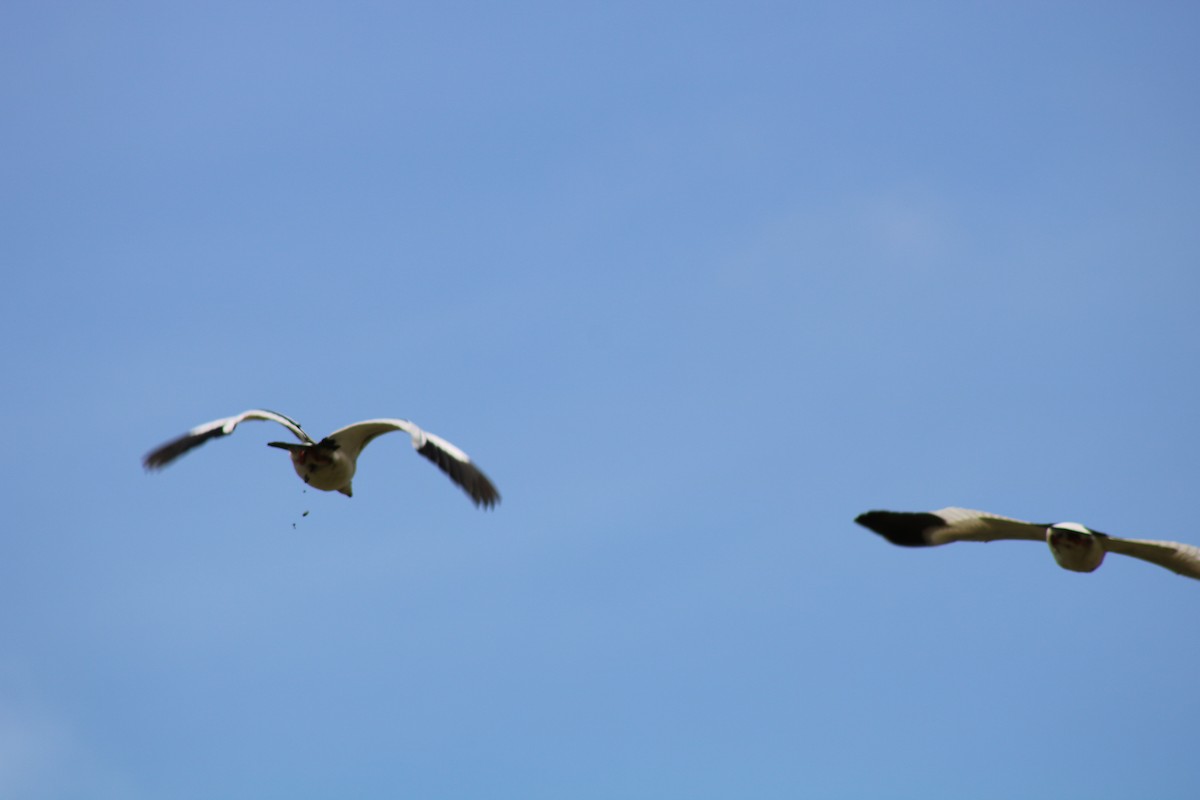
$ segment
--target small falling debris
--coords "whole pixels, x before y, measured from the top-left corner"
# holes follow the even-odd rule
[[[302,517],[306,517],[308,516],[310,512],[307,510],[302,513]]]

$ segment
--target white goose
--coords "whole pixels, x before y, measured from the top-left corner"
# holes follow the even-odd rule
[[[449,442],[423,430],[411,422],[399,419],[374,419],[356,423],[340,429],[316,442],[293,420],[279,413],[260,409],[252,409],[237,415],[202,424],[146,454],[143,464],[148,469],[162,468],[190,450],[212,439],[230,434],[245,420],[260,420],[276,422],[289,430],[300,442],[268,442],[269,446],[288,450],[296,473],[309,485],[322,491],[337,491],[351,497],[357,458],[365,446],[381,434],[396,431],[408,433],[417,452],[434,463],[470,496],[475,505],[490,508],[500,501],[500,495],[485,474],[473,464],[467,454]]]
[[[855,521],[897,545],[912,547],[935,546],[961,541],[1029,540],[1046,542],[1058,564],[1065,569],[1078,572],[1092,572],[1100,566],[1108,551],[1144,560],[1191,578],[1200,579],[1200,548],[1175,542],[1128,539],[1111,536],[1072,522],[1045,524],[1030,523],[979,511],[950,507],[931,512],[869,511],[858,516]]]

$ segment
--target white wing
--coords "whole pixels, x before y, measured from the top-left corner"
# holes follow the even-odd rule
[[[951,507],[932,512],[947,522],[948,527],[933,533],[931,544],[945,544],[960,541],[974,541],[985,542],[1001,540],[1024,540],[1045,542],[1048,525],[1028,522],[981,511]]]
[[[424,431],[412,422],[400,419],[375,419],[352,424],[330,434],[323,442],[336,444],[341,451],[352,460],[356,460],[364,447],[382,434],[394,431],[403,431],[410,435],[414,449],[435,464],[469,495],[475,504],[487,508],[493,507],[500,499],[499,493],[485,474],[474,465],[466,453],[446,440]]]
[[[1181,575],[1200,580],[1200,548],[1176,542],[1128,539],[1109,536],[1104,536],[1102,541],[1107,551],[1129,556],[1143,560],[1166,568]]]
[[[303,431],[298,423],[279,413],[258,409],[252,409],[237,415],[202,424],[190,430],[183,435],[160,446],[146,455],[143,462],[146,469],[156,469],[164,467],[180,456],[192,449],[212,439],[228,435],[233,432],[240,423],[247,420],[273,421],[282,425],[292,432],[301,442],[313,443],[312,439]]]
[[[932,512],[919,512],[869,511],[856,518],[856,522],[879,534],[894,544],[911,547],[934,546],[961,541],[991,541],[1008,539],[1015,540],[1045,541],[1047,526],[1022,521],[976,510],[949,507]]]

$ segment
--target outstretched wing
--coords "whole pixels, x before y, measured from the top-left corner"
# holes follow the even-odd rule
[[[1129,539],[1109,536],[1102,539],[1104,546],[1107,551],[1129,556],[1153,563],[1190,578],[1200,579],[1200,547],[1175,542]]]
[[[501,496],[488,478],[461,449],[441,438],[425,431],[410,421],[399,419],[376,419],[356,423],[333,432],[323,441],[335,443],[351,460],[356,460],[363,448],[380,435],[394,431],[404,431],[410,435],[413,446],[420,454],[434,463],[470,496],[475,505],[490,508],[499,502]]]
[[[894,544],[911,547],[933,546],[962,541],[977,541],[984,542],[1007,539],[1016,540],[1045,541],[1047,526],[1013,519],[985,512],[953,507],[949,507],[932,512],[900,512],[876,510],[859,515],[855,521],[882,536]]]
[[[292,432],[301,442],[312,443],[312,439],[303,431],[298,423],[281,414],[267,410],[253,409],[237,415],[202,424],[190,430],[181,436],[160,446],[146,455],[142,463],[148,469],[158,469],[164,467],[185,453],[212,439],[228,435],[233,432],[240,423],[247,420],[260,420],[277,422]]]

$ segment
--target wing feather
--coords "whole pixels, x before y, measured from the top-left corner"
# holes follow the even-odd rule
[[[230,435],[241,422],[249,420],[272,421],[282,425],[294,434],[301,442],[312,443],[312,439],[305,433],[297,422],[279,413],[261,409],[251,409],[236,415],[208,422],[193,428],[181,436],[166,443],[151,451],[144,458],[143,463],[146,469],[161,469],[182,455],[212,439]]]
[[[1200,579],[1200,547],[1174,542],[1150,540],[1129,539],[1107,536],[1102,539],[1107,551],[1129,556],[1155,564],[1190,578]]]
[[[500,501],[500,495],[489,479],[471,460],[465,452],[446,440],[425,431],[411,421],[400,419],[373,419],[349,425],[331,434],[327,439],[334,441],[351,459],[356,459],[366,445],[382,434],[394,431],[403,431],[409,434],[417,452],[433,463],[470,496],[475,505],[490,509]]]
[[[1021,540],[1045,542],[1048,525],[1037,523],[1032,523],[987,512],[953,507],[948,507],[932,513],[946,521],[947,527],[934,532],[932,544],[944,544],[962,541],[988,542],[1002,540]]]
[[[1021,521],[985,512],[953,507],[949,507],[932,512],[901,512],[877,510],[867,512],[856,518],[856,522],[875,532],[894,544],[911,547],[936,546],[961,541],[990,541],[1007,539],[1045,541],[1045,526]]]

